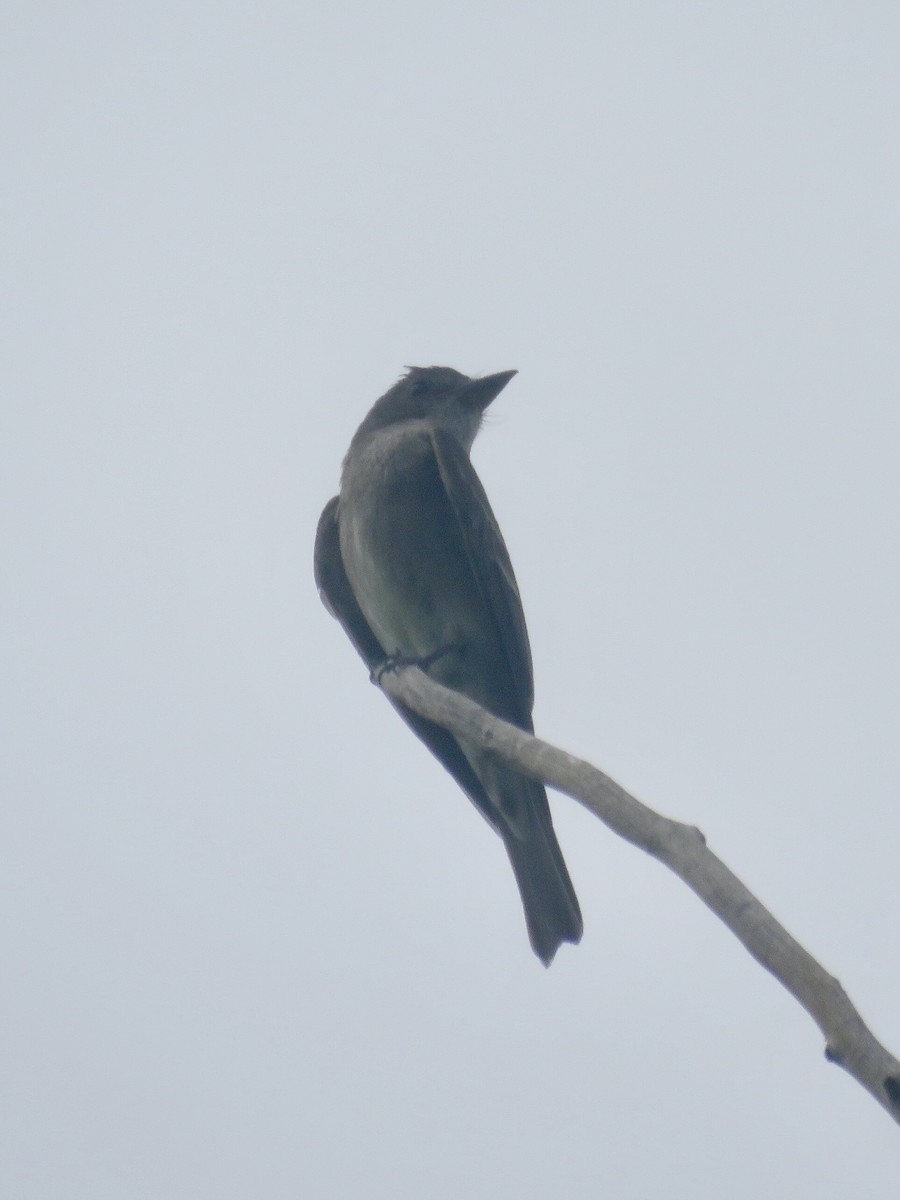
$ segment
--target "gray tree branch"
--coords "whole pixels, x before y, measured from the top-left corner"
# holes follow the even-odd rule
[[[900,1123],[900,1062],[881,1045],[866,1026],[837,979],[830,975],[779,923],[731,871],[709,849],[699,829],[661,816],[627,793],[620,785],[595,767],[491,715],[473,701],[434,682],[418,668],[408,666],[384,672],[379,685],[393,699],[456,734],[475,739],[521,771],[576,799],[620,836],[656,857],[678,875],[740,940],[751,955],[780,981],[817,1023],[826,1041],[826,1059],[842,1066]]]

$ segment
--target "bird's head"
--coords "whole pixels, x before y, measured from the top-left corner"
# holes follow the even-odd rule
[[[468,451],[480,427],[485,410],[517,372],[512,370],[473,379],[449,367],[410,367],[404,376],[376,402],[357,431],[354,442],[365,440],[379,430],[398,423],[417,420],[427,420],[452,433]]]

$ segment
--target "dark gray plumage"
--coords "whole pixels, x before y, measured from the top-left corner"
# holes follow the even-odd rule
[[[502,535],[468,455],[487,406],[514,376],[514,370],[474,380],[449,368],[414,368],[375,403],[355,434],[344,462],[340,494],[327,504],[320,519],[315,547],[315,575],[321,594],[371,671],[391,656],[424,659],[443,651],[427,668],[433,679],[470,697],[495,714],[532,732],[533,685],[531,656],[519,592]],[[562,941],[579,942],[583,928],[578,902],[556,839],[544,786],[516,773],[473,743],[466,743],[398,704],[397,710],[453,776],[504,841],[521,895],[530,939],[536,954],[548,965]]]

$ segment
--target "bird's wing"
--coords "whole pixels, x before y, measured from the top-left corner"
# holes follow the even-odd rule
[[[371,672],[384,662],[388,656],[367,622],[358,604],[346,574],[341,554],[337,516],[338,496],[328,502],[319,520],[315,541],[314,562],[315,579],[325,606],[340,623]],[[455,739],[448,731],[418,715],[389,697],[394,707],[415,733],[444,766],[492,825],[496,825],[496,812],[484,788]]]
[[[508,666],[511,686],[509,718],[528,731],[532,731],[533,677],[530,647],[521,599],[510,559],[498,525],[485,492],[467,454],[456,438],[440,429],[430,435],[444,488],[454,512],[473,576],[482,595],[486,609],[492,614],[498,639]]]
[[[317,528],[314,555],[314,575],[324,605],[339,622],[371,671],[386,658],[385,651],[367,622],[357,602],[346,573],[341,555],[337,514],[339,497],[335,496],[328,503],[322,513]]]

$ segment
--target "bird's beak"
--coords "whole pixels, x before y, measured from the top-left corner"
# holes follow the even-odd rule
[[[469,381],[465,386],[462,393],[463,403],[470,408],[483,411],[490,404],[517,373],[517,370],[509,370]]]

